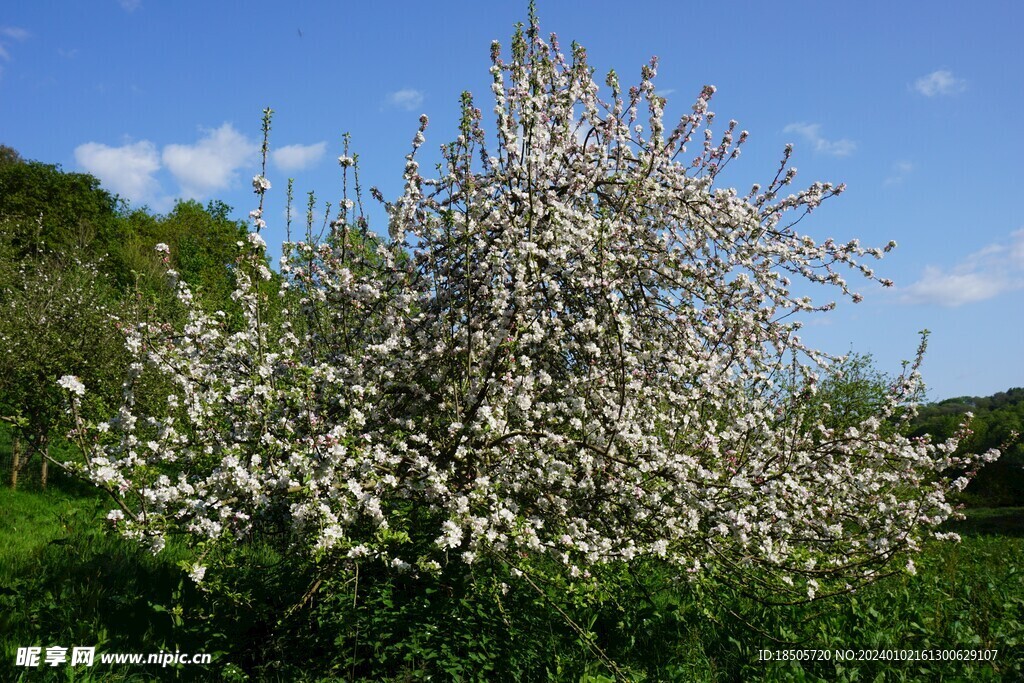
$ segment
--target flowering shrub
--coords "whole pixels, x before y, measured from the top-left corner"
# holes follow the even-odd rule
[[[494,557],[518,574],[540,555],[555,559],[574,577],[596,564],[658,556],[686,575],[736,581],[754,592],[800,600],[855,586],[886,573],[952,512],[944,494],[967,483],[937,476],[996,456],[953,458],[956,443],[905,439],[885,424],[903,418],[920,382],[915,363],[906,369],[877,415],[839,429],[820,417],[830,408],[809,400],[836,360],[801,343],[796,315],[834,308],[795,293],[818,283],[858,301],[842,270],[888,285],[864,263],[889,251],[800,234],[794,224],[844,187],[821,182],[789,194],[794,175],[788,147],[773,181],[746,194],[717,186],[718,177],[748,136],[731,120],[716,137],[706,86],[687,115],[671,128],[664,122],[665,100],[655,92],[656,59],[642,69],[639,85],[624,91],[612,71],[603,95],[579,45],[564,57],[555,37],[543,41],[534,21],[513,37],[510,62],[491,47],[496,143],[492,151],[470,95],[463,95],[460,135],[445,148],[436,176],[422,175],[417,158],[428,124],[423,116],[404,169],[405,190],[387,209],[390,239],[374,236],[346,190],[358,158],[341,156],[346,192],[328,238],[285,244],[281,267],[283,311],[274,323],[258,284],[272,277],[265,263],[263,196],[270,186],[263,171],[252,180],[261,205],[250,214],[256,228],[240,247],[235,298],[244,313],[240,327],[193,305],[189,287],[178,283],[178,296],[190,313],[182,330],[141,323],[127,333],[135,377],[160,372],[176,386],[160,414],[138,414],[130,381],[119,413],[107,422],[77,428],[89,460],[82,473],[113,494],[120,508],[110,519],[128,534],[160,548],[167,533],[184,532],[209,552],[253,533],[284,531],[294,547],[343,566],[364,557],[408,572],[430,572]],[[214,552],[189,569],[198,582]]]

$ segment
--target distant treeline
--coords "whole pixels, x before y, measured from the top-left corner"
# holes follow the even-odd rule
[[[984,467],[963,493],[963,501],[972,506],[1024,506],[1024,444],[1017,435],[1024,433],[1024,388],[1017,387],[985,397],[957,397],[922,406],[918,415],[912,423],[911,437],[930,433],[934,438],[947,438],[956,432],[968,411],[974,415],[971,425],[972,433],[960,446],[960,452],[982,452],[992,448],[1004,449],[999,460]]]

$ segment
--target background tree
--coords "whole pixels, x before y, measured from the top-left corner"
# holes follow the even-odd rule
[[[0,163],[0,215],[9,259],[19,261],[46,253],[55,253],[79,260],[97,262],[102,270],[112,276],[115,285],[123,291],[138,287],[150,294],[168,290],[163,266],[153,250],[157,243],[166,243],[170,248],[172,265],[184,279],[195,286],[198,294],[222,305],[228,300],[233,285],[229,266],[235,258],[236,243],[246,235],[244,223],[230,218],[231,207],[214,199],[204,206],[194,201],[179,202],[166,215],[157,215],[144,208],[132,208],[102,188],[98,179],[87,174],[65,172],[58,166],[22,160],[15,150],[5,146],[10,163]]]
[[[1002,453],[999,460],[970,473],[971,480],[964,491],[951,498],[973,507],[1024,506],[1024,447],[1018,438],[1024,428],[1024,389],[1015,388],[986,397],[958,397],[917,406],[924,397],[923,388],[903,412],[887,422],[889,430],[916,438],[949,439],[961,432],[968,413],[972,414],[969,431],[964,433],[957,450],[957,454],[978,453],[998,448]],[[814,393],[807,392],[803,400],[809,408],[809,425],[819,421],[835,429],[854,427],[874,415],[881,414],[898,384],[898,378],[878,370],[869,354],[851,353],[835,366],[835,373],[827,376]],[[965,470],[954,469],[943,474],[949,481],[965,474]]]
[[[118,219],[118,203],[115,197],[101,188],[99,180],[88,174],[63,172],[59,167],[34,161],[0,164],[0,215],[6,219],[5,227],[19,260],[48,251],[72,254],[83,260],[94,260],[105,253],[97,245],[114,243]]]
[[[22,163],[23,161],[18,151],[6,145],[0,144],[0,166],[5,165]]]
[[[6,283],[0,303],[5,313],[0,320],[0,417],[12,429],[18,444],[12,463],[11,482],[15,486],[19,473],[37,456],[45,474],[45,463],[52,440],[67,431],[66,404],[56,381],[70,370],[90,388],[90,396],[83,404],[83,413],[96,419],[107,415],[120,402],[120,386],[125,376],[128,356],[120,333],[111,317],[124,310],[109,279],[92,265],[50,257],[22,263],[13,280]]]
[[[58,167],[22,159],[14,149],[4,146],[0,163],[0,303],[5,313],[0,323],[0,347],[5,351],[0,362],[0,415],[14,430],[15,442],[23,447],[20,468],[38,453],[44,455],[54,436],[66,428],[60,394],[54,390],[54,380],[67,373],[78,375],[89,385],[93,417],[116,405],[125,377],[124,335],[114,327],[136,317],[167,321],[179,314],[167,267],[177,268],[178,276],[195,286],[198,300],[211,308],[232,310],[233,265],[239,240],[245,239],[245,225],[230,218],[230,207],[214,200],[205,207],[196,202],[180,202],[166,215],[154,215],[144,208],[134,210],[101,188],[98,179],[86,174],[66,173]],[[166,262],[154,249],[160,243],[167,245]]]
[[[100,248],[109,255],[114,264],[112,270],[122,286],[137,286],[148,295],[173,296],[173,288],[167,287],[166,268],[155,251],[155,245],[167,244],[171,266],[184,280],[192,285],[200,299],[215,308],[227,305],[234,286],[231,265],[237,256],[237,242],[245,239],[245,224],[230,217],[231,208],[219,201],[211,201],[205,207],[197,201],[179,201],[170,212],[164,215],[154,215],[143,209],[136,209],[122,214],[116,239]]]

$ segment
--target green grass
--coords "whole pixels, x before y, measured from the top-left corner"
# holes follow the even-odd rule
[[[597,650],[611,658],[630,681],[817,681],[1024,680],[1024,536],[1021,532],[1024,510],[979,510],[951,527],[965,536],[962,544],[934,543],[917,559],[918,575],[892,577],[850,596],[791,607],[765,607],[724,589],[704,595],[672,582],[661,567],[651,564],[606,569],[602,590],[583,592],[552,585],[541,595],[523,582],[515,583],[483,566],[463,578],[400,579],[366,570],[357,589],[347,578],[326,576],[318,589],[307,596],[313,578],[306,567],[265,547],[241,547],[228,589],[206,594],[197,589],[178,566],[189,552],[173,543],[158,557],[104,532],[108,501],[81,491],[15,492],[0,488],[0,680],[53,681],[218,680],[379,680],[612,680]],[[13,664],[18,646],[96,645],[98,651],[148,653],[162,650],[216,654],[212,666],[159,669],[152,666],[17,670]],[[995,663],[939,662],[803,662],[758,662],[759,649],[999,649]],[[553,601],[589,635],[583,636],[550,608]]]
[[[18,562],[32,555],[48,543],[67,531],[63,517],[78,510],[82,503],[60,491],[53,491],[43,494],[1,488],[0,493],[0,505],[5,523],[0,526],[0,575],[9,576]]]
[[[116,537],[104,533],[104,517],[110,505],[97,495],[83,497],[53,490],[45,492],[25,492],[0,490],[0,504],[9,523],[0,527],[0,673],[0,679],[7,680],[12,671],[18,646],[97,646],[98,651],[150,652],[174,641],[173,626],[154,608],[171,602],[181,580],[175,549],[158,559]],[[66,678],[73,669],[60,667],[50,671],[21,672],[24,680],[153,680],[142,672],[106,671],[99,678],[80,668],[78,677]]]

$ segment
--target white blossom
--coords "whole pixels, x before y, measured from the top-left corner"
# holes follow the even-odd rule
[[[191,566],[189,570],[189,576],[196,584],[200,584],[204,579],[207,571],[207,567],[196,563]]]
[[[262,194],[271,188],[271,183],[264,175],[258,175],[253,177],[252,185],[253,185],[255,193]]]
[[[79,378],[73,375],[64,375],[56,382],[62,387],[70,392],[79,396],[83,396],[85,392],[85,386],[79,379]]]

